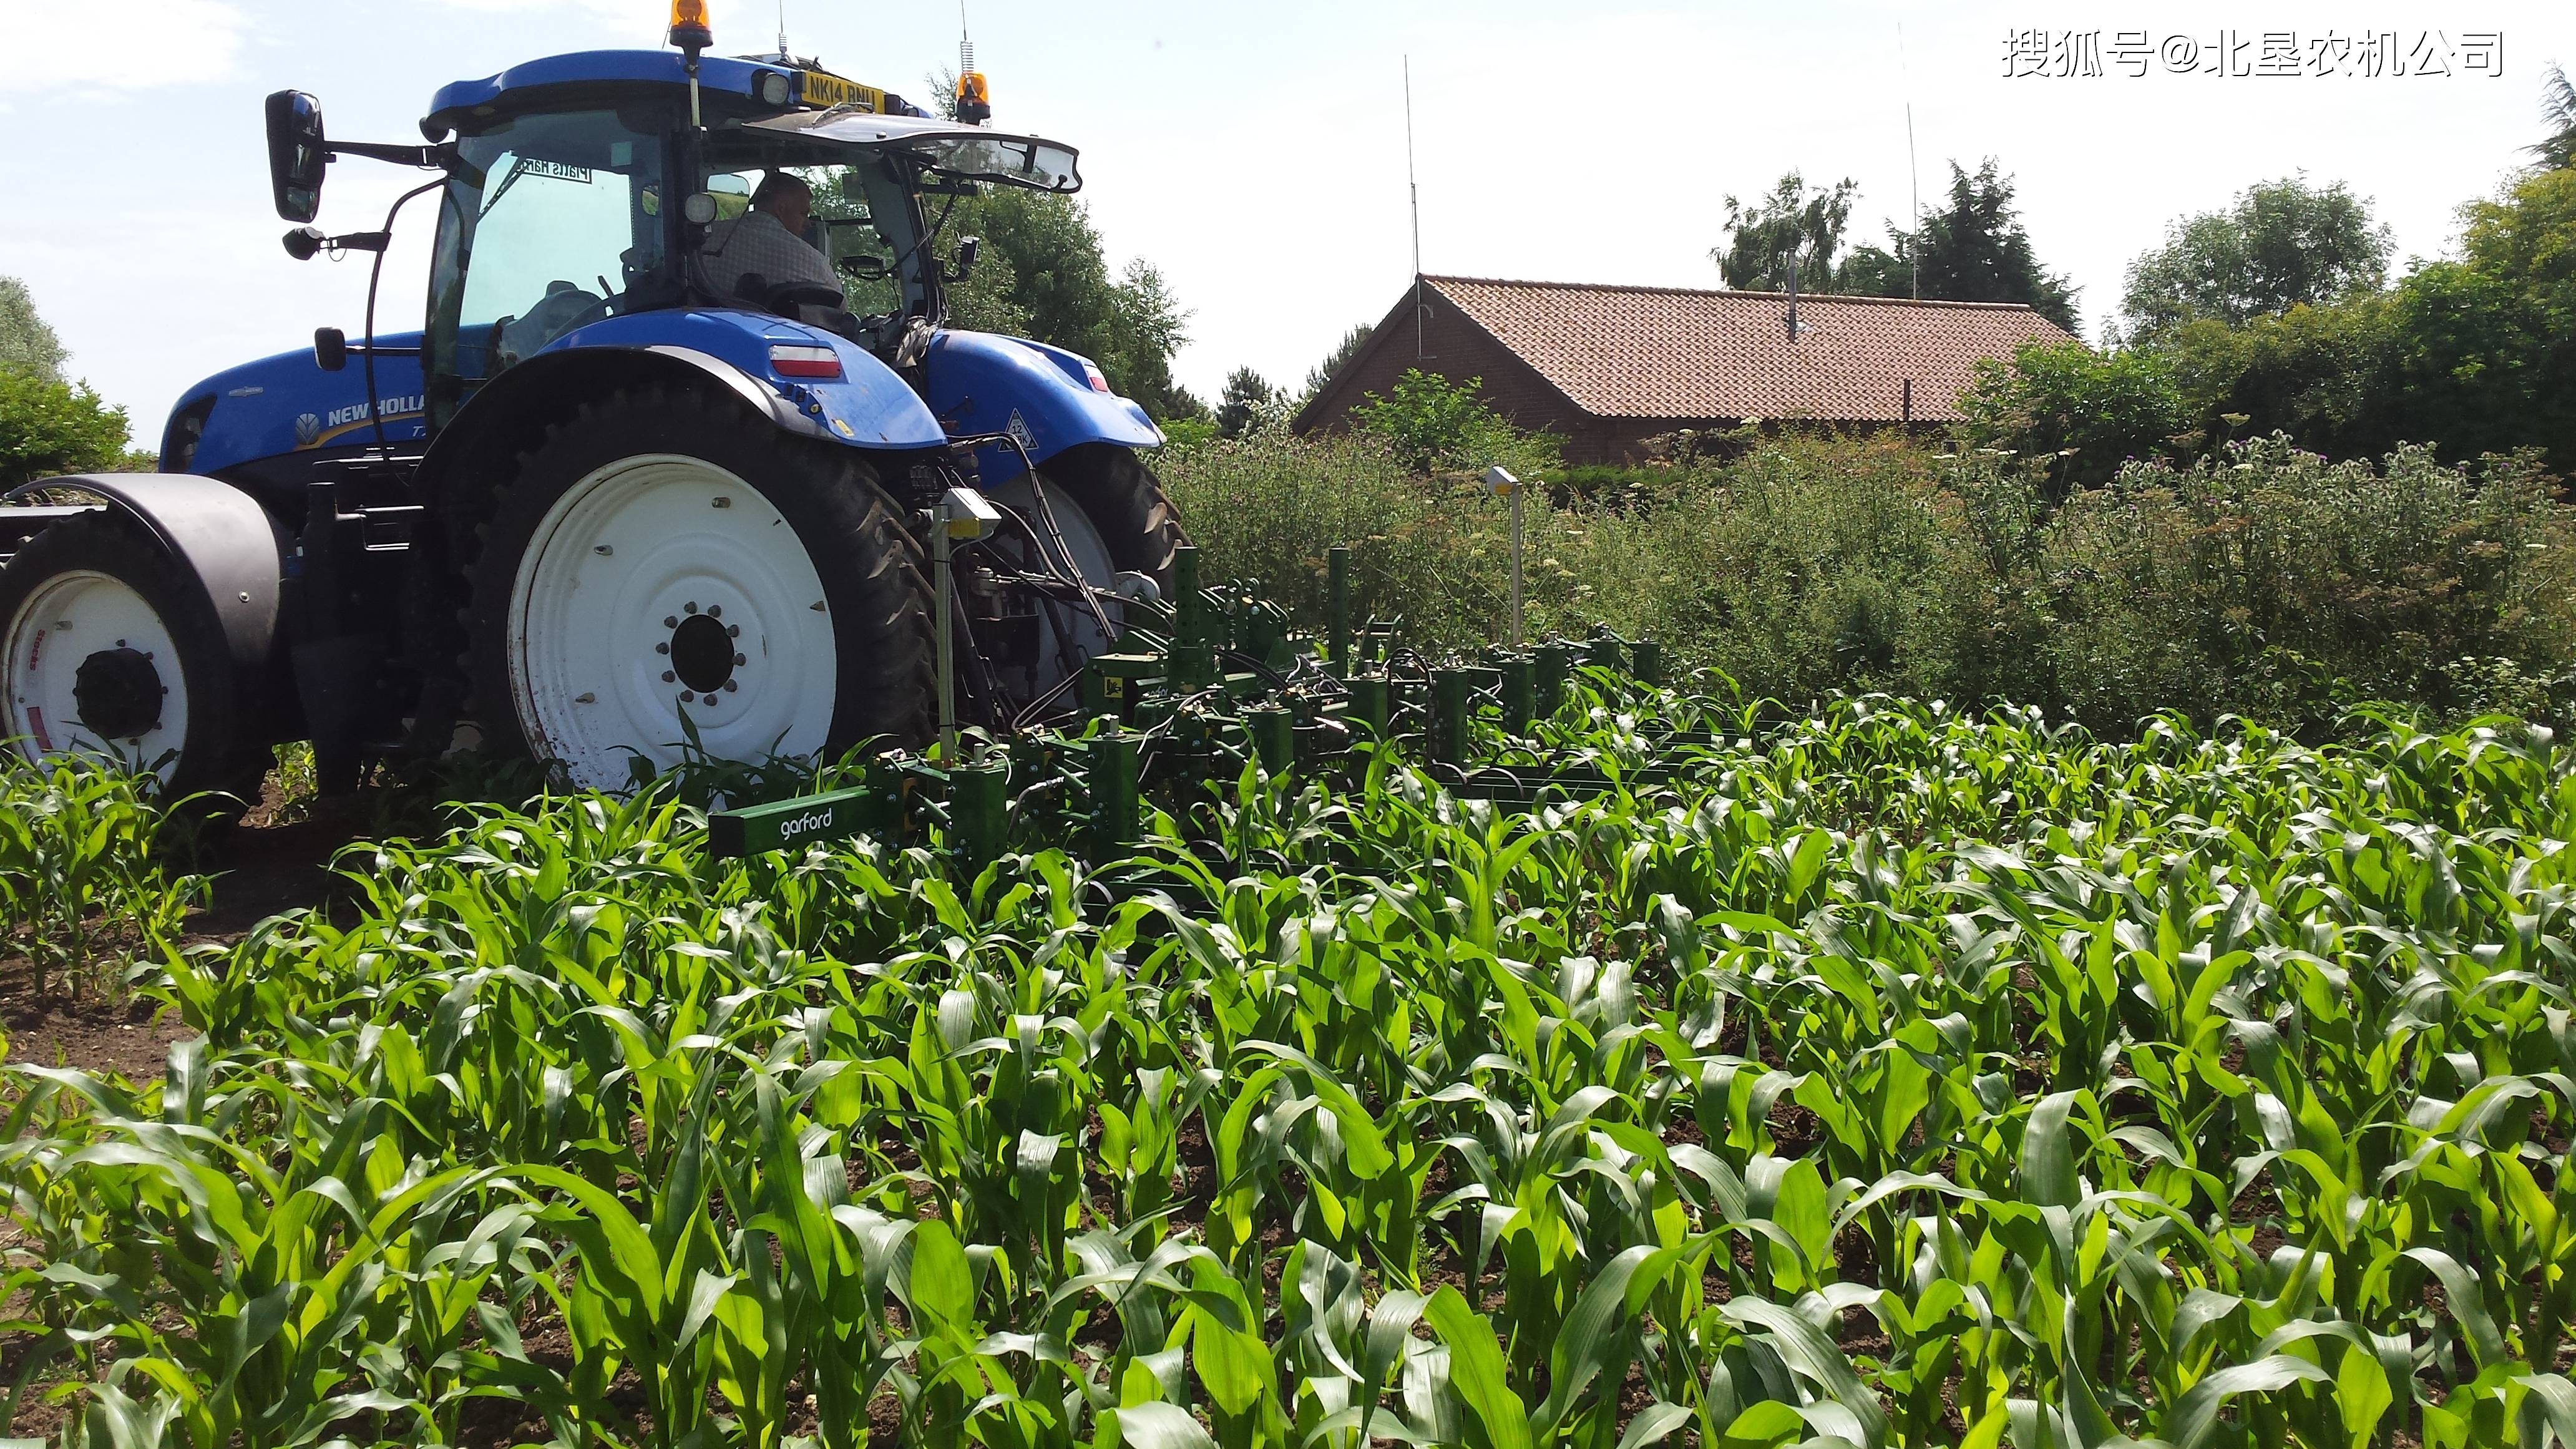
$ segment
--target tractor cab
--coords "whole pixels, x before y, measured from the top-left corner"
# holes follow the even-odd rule
[[[971,264],[973,245],[943,244],[940,230],[956,197],[988,183],[1070,194],[1081,185],[1073,148],[932,117],[900,98],[812,68],[759,60],[698,59],[656,52],[597,52],[550,58],[442,90],[423,125],[444,172],[422,349],[429,428],[434,433],[490,377],[606,319],[679,308],[734,309],[804,321],[852,341],[897,367],[917,362],[945,315],[942,287]],[[753,211],[763,188],[796,192],[798,205]]]

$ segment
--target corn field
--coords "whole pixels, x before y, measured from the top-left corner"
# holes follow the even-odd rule
[[[2576,1445],[2576,1186],[2561,1174],[2576,1103],[2569,918],[2576,775],[2548,733],[2502,719],[2444,735],[2397,724],[2317,750],[2242,724],[2206,739],[2169,724],[2115,747],[2027,715],[1858,698],[1784,725],[1670,694],[1560,729],[1616,782],[1648,759],[1647,724],[1717,730],[1721,744],[1661,751],[1656,782],[1514,814],[1455,800],[1394,754],[1362,750],[1336,779],[1246,776],[1156,825],[1133,862],[1033,851],[958,881],[933,853],[852,842],[719,865],[672,789],[466,808],[443,839],[357,847],[343,860],[360,908],[275,917],[235,947],[171,953],[140,980],[192,1029],[157,1083],[6,1067],[10,1409],[61,1406],[64,1442],[119,1449],[357,1444],[1094,1446],[1098,1449],[1705,1446]]]

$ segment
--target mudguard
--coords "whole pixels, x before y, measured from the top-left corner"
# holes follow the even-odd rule
[[[4,496],[12,500],[36,492],[73,488],[104,498],[109,506],[144,526],[191,574],[216,611],[231,657],[244,668],[261,668],[269,662],[278,632],[284,549],[272,519],[250,495],[218,479],[182,474],[105,474],[49,478],[21,486]]]
[[[419,486],[434,515],[443,513],[458,482],[508,476],[515,454],[571,406],[621,387],[669,384],[720,386],[784,430],[861,449],[914,451],[944,446],[944,435],[920,397],[866,350],[816,328],[755,313],[662,311],[611,319],[582,328],[500,373],[477,390],[433,441],[419,473]],[[832,347],[843,363],[839,380],[781,378],[771,371],[769,348],[775,343]]]
[[[1039,464],[1071,447],[1102,442],[1137,448],[1159,447],[1165,438],[1141,407],[1092,383],[1098,368],[1079,355],[1037,342],[978,332],[943,331],[933,339],[924,362],[927,395],[939,421],[952,435],[1010,433]],[[1016,450],[998,445],[978,450],[978,464],[987,480],[1007,479],[1022,471]]]
[[[680,358],[714,375],[791,430],[867,449],[908,451],[939,447],[946,441],[938,420],[911,387],[864,347],[822,329],[767,314],[730,309],[649,312],[603,320],[566,335],[494,380],[484,390],[513,383],[520,371],[544,359],[605,348],[644,350]],[[780,345],[830,347],[842,361],[840,379],[783,378],[772,370],[770,348]]]

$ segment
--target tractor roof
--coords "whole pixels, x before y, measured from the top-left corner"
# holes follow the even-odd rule
[[[669,50],[597,50],[550,56],[528,61],[486,78],[453,82],[438,91],[423,122],[424,131],[435,136],[466,128],[477,117],[526,108],[540,102],[539,93],[563,89],[644,85],[686,86],[687,74],[682,54]],[[755,99],[765,76],[787,77],[797,106],[829,106],[859,101],[870,111],[918,115],[922,112],[900,99],[800,63],[704,55],[698,66],[702,93]]]

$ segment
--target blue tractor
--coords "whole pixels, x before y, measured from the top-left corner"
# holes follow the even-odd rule
[[[1069,194],[1080,185],[1073,149],[991,128],[979,75],[960,80],[960,119],[939,117],[783,53],[745,60],[707,54],[701,6],[677,6],[672,51],[601,51],[538,60],[445,87],[421,123],[426,144],[350,143],[326,137],[318,104],[299,91],[266,105],[274,199],[283,218],[314,219],[328,166],[365,157],[431,174],[411,195],[436,207],[432,268],[420,330],[357,339],[323,328],[308,351],[221,372],[188,391],[168,418],[159,473],[45,480],[0,508],[1,736],[38,757],[64,751],[112,754],[158,770],[172,794],[253,789],[275,743],[310,738],[325,787],[347,786],[370,758],[482,747],[544,762],[580,787],[620,787],[693,751],[717,759],[827,757],[872,739],[919,742],[934,726],[934,702],[953,689],[960,714],[1007,727],[1061,708],[1084,663],[1122,628],[1121,609],[1164,589],[1182,541],[1172,506],[1137,452],[1163,440],[1153,420],[1097,368],[1059,347],[947,327],[944,292],[972,267],[976,238],[942,236],[956,201],[990,186]],[[374,232],[286,235],[287,250],[382,253],[403,204]],[[938,616],[955,632],[953,675],[938,678]],[[933,530],[961,539],[952,568],[932,569]]]

